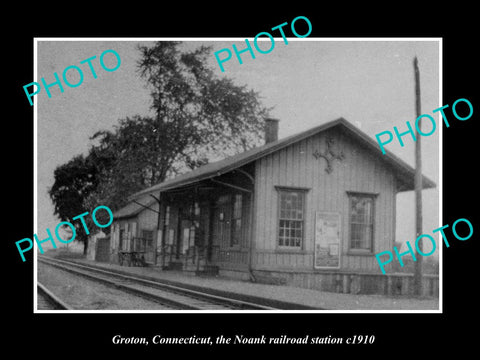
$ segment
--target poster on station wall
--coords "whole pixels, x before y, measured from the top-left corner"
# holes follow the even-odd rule
[[[340,253],[341,249],[340,244],[340,235],[341,217],[339,213],[317,211],[315,214],[315,237],[314,260],[314,266],[316,269],[327,268],[340,268]]]

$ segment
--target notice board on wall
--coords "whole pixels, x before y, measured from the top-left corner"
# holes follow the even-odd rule
[[[340,268],[340,254],[341,250],[340,237],[341,217],[340,213],[317,211],[315,214],[315,233],[314,264],[314,268],[318,269],[327,268]]]

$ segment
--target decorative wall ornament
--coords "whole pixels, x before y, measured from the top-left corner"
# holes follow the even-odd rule
[[[317,148],[313,153],[313,156],[317,159],[322,158],[326,160],[327,165],[325,169],[325,171],[329,174],[333,171],[332,164],[334,160],[342,161],[345,157],[343,151],[342,152],[341,150],[339,154],[336,154],[332,149],[332,147],[334,143],[334,139],[330,136],[329,135],[326,139],[326,150],[323,152],[319,152]]]

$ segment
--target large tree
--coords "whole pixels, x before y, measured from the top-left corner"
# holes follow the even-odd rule
[[[151,115],[126,117],[120,120],[118,125],[111,130],[105,130],[95,133],[91,138],[96,143],[89,149],[89,159],[100,161],[102,165],[95,169],[98,180],[88,192],[81,193],[83,209],[92,209],[99,205],[105,205],[115,210],[126,204],[128,195],[165,180],[169,177],[204,164],[210,159],[222,157],[246,150],[259,144],[263,135],[263,118],[267,116],[268,110],[261,104],[258,93],[243,86],[236,85],[230,79],[218,77],[207,65],[207,57],[212,55],[211,48],[202,46],[192,50],[185,50],[182,42],[155,42],[152,47],[138,46],[141,55],[138,65],[139,75],[145,80],[151,95]],[[61,194],[51,194],[52,200],[57,203]],[[70,188],[75,189],[73,180]],[[64,215],[61,209],[57,214]]]
[[[105,154],[100,156],[92,151],[88,156],[78,155],[65,164],[58,166],[54,172],[54,184],[50,187],[49,192],[50,197],[54,205],[54,214],[58,216],[61,221],[67,221],[72,223],[76,228],[76,240],[85,243],[84,252],[86,253],[88,244],[87,239],[87,235],[80,220],[72,222],[72,218],[86,212],[90,213],[92,209],[85,206],[85,201],[98,187],[101,181],[100,178],[104,168],[111,166],[113,159]],[[89,229],[92,229],[93,223],[90,216],[84,218]],[[70,228],[66,227],[67,232]]]
[[[99,131],[92,138],[97,140],[102,151],[107,149],[116,154],[114,165],[104,173],[102,182],[90,198],[91,206],[101,202],[110,204],[114,209],[124,205],[128,195],[147,187],[163,181],[173,175],[205,164],[209,159],[222,157],[246,150],[258,144],[263,136],[263,119],[269,111],[260,102],[258,93],[243,86],[236,85],[229,78],[218,78],[207,65],[207,56],[212,56],[211,48],[202,46],[192,51],[181,51],[182,43],[176,42],[156,42],[152,47],[140,46],[141,57],[138,63],[138,70],[141,77],[145,79],[151,95],[151,116],[138,116],[122,119],[112,131]]]
[[[179,163],[193,163],[200,158],[227,155],[246,150],[258,144],[263,135],[263,119],[269,111],[260,102],[258,93],[243,86],[235,85],[231,79],[217,77],[215,72],[207,66],[207,57],[212,55],[212,48],[203,46],[189,52],[182,52],[180,48],[182,44],[178,42],[157,42],[153,47],[139,46],[142,56],[138,64],[140,75],[146,80],[151,92],[152,103],[151,108],[154,113],[157,142],[163,157],[158,164],[163,171],[156,180],[163,181],[169,170],[177,170]]]

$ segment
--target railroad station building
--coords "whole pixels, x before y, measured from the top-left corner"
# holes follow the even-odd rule
[[[414,169],[390,152],[383,155],[376,141],[342,118],[340,118],[288,137],[278,140],[278,119],[265,119],[265,145],[201,167],[146,189],[130,197],[129,204],[115,212],[110,237],[111,262],[125,261],[122,256],[134,252],[143,265],[156,266],[159,271],[179,270],[203,274],[218,275],[272,284],[284,284],[321,290],[349,293],[394,293],[396,288],[405,293],[411,292],[411,278],[391,273],[383,276],[374,254],[392,249],[395,244],[396,193],[414,190]],[[424,277],[424,289],[429,295],[438,292],[438,277]],[[423,176],[423,188],[434,188],[436,183]]]

